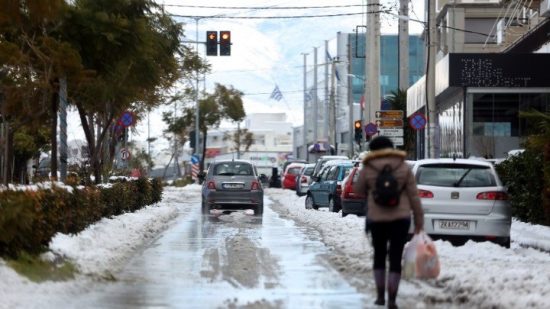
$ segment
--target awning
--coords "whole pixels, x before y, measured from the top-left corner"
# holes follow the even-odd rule
[[[326,141],[325,143],[317,143],[313,144],[308,147],[308,152],[311,153],[322,153],[331,152],[335,151],[335,147],[333,145],[329,145]]]

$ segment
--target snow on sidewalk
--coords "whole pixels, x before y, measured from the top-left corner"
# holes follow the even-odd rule
[[[52,299],[69,299],[86,290],[93,288],[94,278],[107,276],[119,269],[135,251],[166,228],[179,212],[188,210],[178,208],[179,204],[196,199],[198,186],[193,185],[182,188],[165,188],[162,202],[142,209],[133,213],[128,213],[109,219],[103,219],[76,235],[56,234],[50,244],[50,252],[45,255],[53,256],[52,252],[70,259],[82,273],[74,279],[66,282],[49,282],[35,283],[19,275],[9,267],[0,258],[0,308],[40,308]]]
[[[434,305],[441,304],[444,308],[450,303],[456,306],[475,307],[524,308],[550,308],[550,254],[533,248],[525,248],[526,245],[547,249],[550,241],[550,228],[542,226],[528,224],[514,220],[512,226],[512,245],[510,250],[489,242],[478,243],[470,241],[460,247],[454,247],[448,241],[435,241],[441,263],[441,275],[435,280],[405,280],[400,289],[400,296],[421,294],[427,303]],[[364,219],[353,215],[342,218],[341,214],[325,211],[305,210],[305,197],[298,197],[293,190],[267,189],[268,195],[286,208],[289,216],[319,230],[322,234],[325,243],[348,257],[343,258],[348,264],[340,267],[347,267],[356,272],[363,270],[366,275],[370,275],[372,256],[372,250],[363,233]]]

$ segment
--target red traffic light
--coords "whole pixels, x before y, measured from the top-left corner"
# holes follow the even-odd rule
[[[220,56],[230,56],[231,52],[231,32],[229,31],[220,31]]]
[[[360,120],[356,120],[358,121],[355,121],[354,125],[355,129],[361,129],[361,127],[362,125]]]

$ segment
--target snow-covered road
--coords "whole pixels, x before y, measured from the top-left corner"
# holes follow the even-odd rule
[[[448,242],[435,241],[442,266],[440,277],[434,280],[407,280],[402,283],[398,302],[405,308],[447,308],[451,307],[486,308],[550,308],[550,228],[514,221],[512,228],[512,246],[509,250],[490,243],[479,243],[469,242],[461,247],[453,247]],[[200,186],[193,185],[183,188],[167,188],[162,202],[154,207],[148,207],[138,212],[100,221],[78,235],[70,236],[58,234],[51,243],[49,256],[62,255],[72,260],[82,273],[76,279],[66,282],[54,282],[34,283],[17,274],[0,259],[0,308],[45,308],[44,304],[69,304],[82,295],[94,295],[97,288],[104,288],[107,279],[119,276],[133,259],[139,259],[142,253],[183,218],[187,218],[199,212]],[[274,201],[265,203],[283,218],[276,224],[282,224],[284,218],[295,220],[296,225],[317,232],[317,242],[322,243],[324,248],[317,247],[318,254],[327,258],[330,262],[360,294],[368,298],[373,292],[371,280],[371,260],[372,250],[363,232],[364,219],[352,215],[342,218],[340,214],[304,209],[304,198],[297,197],[293,191],[276,189],[266,189],[266,197]],[[292,307],[288,301],[269,303],[273,307]],[[285,290],[278,289],[278,297],[285,298]],[[263,225],[274,224],[274,221],[264,220]],[[187,304],[182,304],[181,308],[188,308]],[[227,307],[237,305],[230,302]],[[293,297],[288,293],[287,299]]]

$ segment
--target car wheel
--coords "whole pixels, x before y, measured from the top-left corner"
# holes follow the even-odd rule
[[[330,212],[338,212],[338,210],[336,208],[335,203],[333,198],[329,198],[329,200],[328,207]]]
[[[510,237],[508,237],[504,239],[505,240],[501,242],[500,245],[508,249],[510,248],[511,241]]]
[[[316,206],[315,204],[312,196],[310,195],[309,194],[306,198],[305,204],[305,208],[308,209],[313,209],[317,210],[318,208],[317,204]]]
[[[261,216],[263,213],[263,203],[262,205],[258,205],[254,210],[254,215],[259,216]]]
[[[342,217],[345,217],[349,214],[347,213],[342,210],[341,215],[342,213]]]

